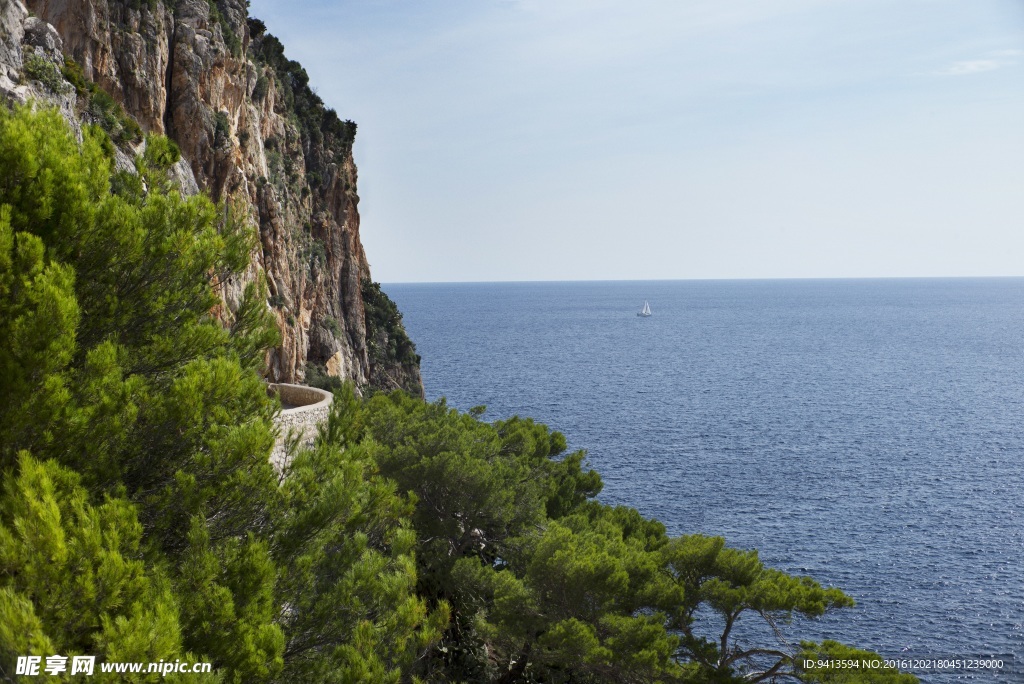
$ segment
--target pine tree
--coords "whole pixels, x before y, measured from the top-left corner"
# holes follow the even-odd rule
[[[6,478],[0,501],[0,591],[0,672],[13,673],[12,664],[18,655],[97,655],[108,660],[137,662],[197,658],[183,649],[176,598],[167,579],[157,568],[147,567],[141,556],[142,528],[132,504],[124,499],[108,498],[99,505],[90,505],[88,494],[75,473],[51,460],[42,464],[23,452],[19,459],[17,476]],[[160,675],[150,675],[144,681],[157,681]],[[195,681],[212,681],[212,677],[200,677]]]
[[[179,153],[168,140],[151,135],[134,171],[113,173],[110,142],[99,129],[86,127],[81,144],[55,111],[0,110],[0,354],[0,469],[4,486],[0,519],[0,672],[12,672],[13,656],[85,653],[116,660],[184,659],[211,662],[220,682],[397,680],[448,621],[443,604],[430,611],[417,596],[413,538],[406,526],[407,509],[387,483],[375,478],[370,457],[325,441],[310,453],[298,453],[283,485],[267,459],[275,439],[273,416],[278,409],[257,373],[267,349],[277,338],[262,282],[251,284],[228,322],[216,319],[217,285],[246,267],[255,237],[243,217],[200,196],[182,198],[167,172]]]

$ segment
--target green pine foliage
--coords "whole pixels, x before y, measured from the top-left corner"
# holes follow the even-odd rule
[[[345,435],[345,443],[362,443],[373,453],[381,474],[394,481],[412,505],[410,520],[417,537],[418,592],[431,605],[445,605],[452,617],[441,643],[416,664],[414,673],[428,681],[553,682],[754,682],[802,678],[796,652],[778,642],[744,648],[729,637],[740,618],[781,630],[797,616],[809,619],[852,605],[852,600],[840,591],[763,566],[754,552],[727,548],[723,539],[698,535],[670,538],[662,524],[645,518],[632,508],[602,505],[594,498],[601,488],[600,476],[583,466],[584,452],[567,453],[564,436],[526,418],[484,423],[479,409],[463,415],[440,401],[429,405],[399,391],[335,405],[328,433]],[[892,682],[915,681],[889,672]]]
[[[145,661],[196,657],[183,648],[177,601],[169,581],[158,567],[147,567],[140,554],[143,531],[134,506],[124,498],[108,498],[98,505],[90,504],[88,493],[75,473],[53,461],[39,462],[22,452],[16,476],[6,478],[0,512],[0,570],[6,580],[0,591],[0,661],[5,667],[23,654],[102,654],[114,661]],[[214,681],[207,674],[198,681]]]
[[[337,392],[332,417],[314,448],[297,454],[282,484],[282,509],[273,545],[282,567],[281,582],[291,600],[283,621],[291,638],[286,651],[293,656],[285,670],[285,681],[359,682],[398,682],[441,633],[448,621],[448,605],[438,601],[432,609],[416,593],[415,534],[407,522],[414,506],[398,494],[395,482],[380,477],[374,457],[376,446],[356,439],[362,436],[345,418],[354,416],[360,407],[349,384]]]
[[[793,672],[795,665],[792,653],[779,647],[741,647],[730,638],[733,629],[744,616],[764,620],[774,631],[790,622],[795,614],[810,618],[819,617],[832,610],[853,606],[853,600],[836,588],[824,589],[810,578],[792,576],[764,566],[759,560],[756,552],[726,548],[724,538],[690,535],[672,539],[662,550],[670,573],[684,592],[684,601],[673,611],[670,626],[681,633],[680,655],[698,669],[725,681],[744,672],[759,671],[767,678],[779,672]],[[699,622],[698,613],[708,607],[722,619],[723,629],[710,637]]]
[[[324,483],[323,493],[283,485],[267,459],[275,437],[272,419],[276,408],[257,372],[276,337],[263,283],[252,283],[228,324],[211,315],[219,306],[215,285],[246,267],[255,236],[245,222],[203,197],[181,198],[166,171],[180,156],[171,142],[152,136],[134,174],[113,174],[108,135],[98,127],[86,128],[81,145],[56,111],[0,110],[0,280],[0,623],[0,673],[11,673],[16,655],[93,654],[108,660],[155,661],[161,658],[211,662],[221,682],[358,681],[363,673],[392,679],[434,640],[448,617],[442,606],[429,610],[415,594],[414,540],[404,526],[403,505],[353,452],[342,455],[339,447],[294,459],[295,481]],[[360,594],[363,607],[337,608]],[[308,517],[307,503],[324,515]]]
[[[767,632],[798,630],[798,623],[853,604],[843,592],[763,566],[755,552],[729,548],[721,538],[692,535],[672,538],[663,525],[630,508],[600,504],[601,479],[559,433],[526,418],[484,423],[480,406],[466,414],[398,392],[359,398],[349,384],[337,388],[331,413],[312,448],[292,444],[288,464],[280,474],[269,465],[277,406],[259,376],[266,349],[277,341],[264,283],[252,283],[234,315],[219,321],[216,285],[246,268],[254,237],[239,213],[201,197],[181,198],[168,171],[180,156],[172,142],[151,136],[134,172],[113,173],[110,139],[100,127],[87,127],[80,144],[55,111],[0,110],[0,383],[0,677],[8,677],[18,655],[91,654],[103,660],[212,662],[214,673],[187,682],[273,682],[712,683],[786,681],[907,684],[916,678],[893,671],[834,672],[803,668],[804,659],[874,657],[836,642],[739,644],[731,635],[739,621],[764,623]],[[367,326],[390,330],[401,315],[378,287],[368,284]],[[415,354],[410,341],[388,333],[396,359]]]

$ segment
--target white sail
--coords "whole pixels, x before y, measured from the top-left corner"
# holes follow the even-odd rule
[[[651,312],[650,307],[648,301],[645,300],[643,307],[641,311],[637,313],[638,316],[647,317],[651,316]]]

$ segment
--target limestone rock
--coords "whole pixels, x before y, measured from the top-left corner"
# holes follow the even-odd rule
[[[63,46],[61,38],[54,27],[36,17],[29,17],[24,24],[24,33],[23,44],[29,45],[38,48],[43,56],[62,65],[64,61],[62,52]]]
[[[0,0],[0,89],[6,92],[12,92],[16,86],[23,66],[21,50],[21,45],[24,34],[24,24],[28,16],[28,11],[20,0]]]

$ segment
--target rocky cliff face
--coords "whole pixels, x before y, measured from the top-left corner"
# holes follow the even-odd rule
[[[410,350],[399,318],[377,316],[364,305],[366,295],[379,299],[360,240],[356,167],[351,153],[356,124],[341,120],[310,90],[305,70],[284,56],[282,45],[257,20],[248,18],[245,0],[27,0],[0,0],[0,94],[17,101],[38,100],[57,105],[74,126],[85,120],[102,124],[118,145],[119,164],[127,168],[143,143],[142,131],[167,135],[181,147],[182,161],[176,169],[183,191],[206,191],[214,200],[225,200],[259,227],[260,245],[245,276],[223,285],[224,315],[229,318],[247,282],[264,274],[284,341],[268,357],[268,377],[278,382],[302,382],[307,374],[333,376],[387,389],[401,387],[422,396],[418,359]],[[95,92],[84,98],[80,83],[76,93],[74,72]]]

